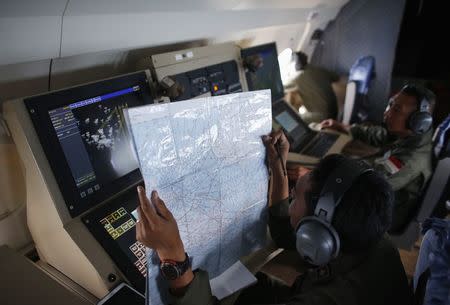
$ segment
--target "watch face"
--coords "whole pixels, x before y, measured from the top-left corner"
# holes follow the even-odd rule
[[[176,265],[173,264],[169,262],[165,262],[161,264],[160,268],[162,273],[164,277],[170,280],[173,280],[179,277],[180,275],[180,273]]]

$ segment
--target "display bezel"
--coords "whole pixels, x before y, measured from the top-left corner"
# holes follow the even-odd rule
[[[276,73],[278,80],[281,85],[281,92],[277,95],[272,92],[272,103],[274,103],[285,97],[284,96],[284,88],[282,84],[281,74],[278,59],[278,54],[276,45],[275,41],[271,43],[269,43],[248,48],[242,49],[241,52],[241,57],[243,60],[248,56],[254,55],[263,52],[271,51],[275,53],[276,61],[275,60],[277,71],[273,72]],[[254,85],[251,80],[250,75],[251,71],[246,71],[245,75],[246,77],[248,87],[250,92],[251,91],[265,89],[272,89],[270,88],[254,88]]]
[[[289,140],[290,144],[290,151],[295,152],[299,152],[299,149],[303,148],[311,139],[315,134],[301,118],[290,105],[287,104],[284,100],[280,100],[272,105],[272,114],[273,120],[279,124],[282,129]],[[276,117],[285,111],[292,119],[296,121],[297,125],[294,129],[289,132],[277,121]],[[300,136],[296,136],[300,133]]]
[[[49,93],[24,99],[24,103],[29,114],[44,152],[52,170],[70,216],[74,218],[86,211],[96,206],[134,184],[140,181],[142,177],[138,168],[116,180],[108,184],[103,186],[100,190],[89,196],[82,198],[76,184],[50,118],[49,111],[69,104],[78,101],[138,85],[140,86],[144,97],[144,101],[143,105],[154,103],[149,85],[148,74],[144,71],[139,72],[91,83]]]
[[[118,244],[107,232],[100,222],[101,219],[118,209],[118,208],[123,207],[130,212],[137,208],[139,201],[137,196],[137,192],[135,188],[132,188],[121,195],[104,205],[98,207],[84,216],[80,218],[90,232],[113,260],[120,270],[135,288],[141,293],[145,294],[145,277],[141,274],[123,251]],[[135,226],[131,231],[135,234],[136,231]]]

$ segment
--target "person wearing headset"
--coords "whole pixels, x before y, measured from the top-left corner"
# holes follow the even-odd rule
[[[318,123],[327,118],[336,118],[343,103],[344,94],[342,94],[347,82],[346,77],[343,77],[329,70],[308,63],[308,56],[304,53],[300,51],[293,53],[296,73],[286,81],[285,86],[286,95],[285,100],[296,109],[303,120],[308,124],[313,122]]]
[[[346,125],[331,119],[326,120],[321,123],[322,128],[328,128],[351,134],[354,139],[378,148],[378,152],[364,158],[385,176],[395,191],[395,201],[393,215],[393,222],[389,232],[394,233],[401,233],[416,211],[419,197],[432,173],[432,113],[435,102],[435,95],[429,90],[419,86],[408,84],[403,87],[400,92],[392,97],[384,113],[384,122],[383,126]],[[295,170],[291,170],[291,174],[295,177]]]
[[[391,187],[380,175],[363,164],[339,155],[331,155],[323,159],[313,171],[301,177],[291,192],[292,201],[289,205],[288,179],[283,170],[289,149],[288,140],[280,130],[262,138],[266,148],[272,176],[273,188],[268,223],[273,240],[281,248],[296,250],[309,267],[290,287],[261,273],[257,274],[258,282],[242,291],[234,305],[263,304],[346,304],[409,304],[411,296],[406,277],[398,252],[383,236],[390,224],[393,195]],[[192,271],[179,233],[175,219],[154,190],[151,195],[151,200],[147,199],[144,188],[138,187],[140,220],[137,225],[137,239],[145,245],[156,250],[161,260],[161,270],[171,263],[176,275],[168,278],[170,290],[173,300],[170,304],[185,305],[207,305],[220,304],[212,295],[207,272],[202,270]]]

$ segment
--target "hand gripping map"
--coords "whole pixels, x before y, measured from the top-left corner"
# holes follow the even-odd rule
[[[218,276],[243,256],[264,246],[266,241],[266,213],[268,186],[268,171],[264,161],[266,152],[260,137],[271,132],[272,123],[270,90],[264,90],[213,97],[209,97],[177,102],[151,105],[127,109],[125,114],[135,147],[148,194],[152,190],[156,190],[176,219],[186,251],[192,259],[193,269],[200,268],[209,272],[210,279]],[[159,274],[159,261],[156,254],[151,251],[148,260],[148,288],[149,304],[155,305],[166,304],[168,300],[166,283]]]

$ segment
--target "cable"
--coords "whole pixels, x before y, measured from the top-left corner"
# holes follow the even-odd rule
[[[51,91],[51,79],[52,71],[53,61],[53,57],[50,61],[49,69],[48,82],[48,91]]]

